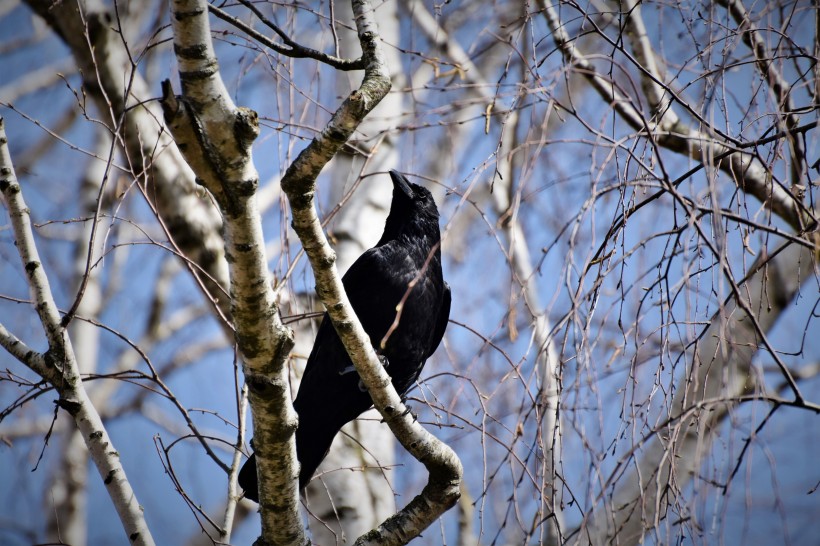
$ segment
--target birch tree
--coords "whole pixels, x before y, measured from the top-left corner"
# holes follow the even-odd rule
[[[152,3],[29,1],[3,4],[0,97],[6,132],[3,179],[5,220],[0,220],[0,319],[5,356],[0,356],[2,513],[0,543],[121,541],[122,529],[146,543],[298,543],[539,544],[804,543],[812,540],[817,503],[818,338],[817,127],[820,11],[810,2],[465,2]],[[413,411],[398,423],[377,410],[400,402],[376,389],[376,408],[345,428],[302,499],[295,489],[292,398],[325,305],[342,325],[350,321],[338,275],[379,237],[391,197],[385,172],[393,167],[432,190],[442,213],[444,273],[453,290],[453,311],[444,341],[406,401]],[[243,499],[234,479],[252,438],[263,476],[261,508]],[[366,383],[386,380],[361,332],[345,339]],[[430,472],[416,461],[420,440],[452,447],[465,469],[459,486],[456,460],[442,447],[441,467]]]

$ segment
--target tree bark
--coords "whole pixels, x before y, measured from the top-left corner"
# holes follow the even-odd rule
[[[307,487],[308,508],[321,522],[311,523],[312,539],[317,544],[340,544],[349,543],[373,528],[396,511],[392,477],[396,445],[395,438],[376,410],[371,410],[344,427],[334,441],[330,451],[318,470],[319,477]],[[329,203],[339,203],[352,191],[344,206],[339,209],[329,228],[337,242],[335,248],[338,268],[341,274],[367,249],[375,244],[384,226],[392,195],[392,186],[384,175],[364,177],[369,174],[384,173],[399,165],[400,158],[392,139],[378,136],[385,127],[382,119],[401,111],[403,102],[400,93],[388,93],[358,126],[354,146],[365,154],[339,153],[333,162],[334,181],[330,188]],[[399,37],[398,3],[381,5],[375,16],[381,36]],[[355,58],[360,52],[359,40],[353,32],[343,30],[339,33],[340,51],[344,57]],[[345,95],[356,84],[354,77],[362,77],[358,72],[338,72],[340,94]],[[336,20],[354,22],[349,2],[336,3]],[[400,67],[401,63],[396,49],[384,48],[386,67]],[[402,87],[402,74],[392,74],[393,86]],[[361,469],[365,470],[352,472],[347,469]],[[382,471],[379,466],[387,467],[388,471]]]
[[[116,19],[116,13],[106,8],[100,0],[70,0],[59,2],[48,0],[26,0],[27,4],[58,34],[70,49],[83,76],[83,85],[103,119],[108,122],[147,201],[152,205],[173,243],[190,262],[192,274],[199,280],[208,299],[214,300],[216,313],[227,323],[230,317],[230,304],[227,292],[228,270],[221,233],[222,222],[218,212],[209,200],[201,198],[193,175],[167,131],[158,121],[163,118],[153,98],[157,94],[150,89],[132,62],[132,55],[116,29],[126,22]]]
[[[415,537],[458,500],[462,472],[460,463],[452,451],[409,417],[385,370],[381,365],[367,336],[355,315],[345,294],[335,264],[335,256],[325,237],[313,203],[315,181],[322,168],[341,148],[362,120],[389,91],[390,80],[372,10],[368,2],[353,0],[354,18],[367,67],[364,79],[359,89],[353,91],[336,111],[328,125],[300,154],[288,169],[282,182],[293,212],[293,227],[302,242],[316,278],[317,293],[324,304],[333,323],[376,407],[404,447],[427,467],[430,474],[428,483],[424,490],[405,507],[374,530],[359,538],[356,544],[403,544]]]
[[[258,177],[251,155],[251,145],[260,132],[256,112],[234,105],[222,81],[212,43],[207,2],[203,0],[176,0],[171,3],[171,17],[174,34],[174,49],[179,65],[182,96],[173,96],[169,81],[164,82],[162,104],[166,122],[198,180],[213,196],[221,211],[225,225],[225,251],[230,268],[231,311],[238,349],[249,390],[254,425],[255,449],[259,482],[259,496],[262,519],[262,533],[258,544],[302,546],[308,542],[299,512],[299,495],[295,478],[298,474],[294,437],[298,419],[292,406],[287,361],[293,342],[292,333],[282,324],[270,279],[259,210],[256,199]]]
[[[130,544],[152,546],[154,542],[145,521],[141,507],[127,477],[117,452],[97,411],[88,396],[80,376],[80,368],[72,344],[54,301],[48,279],[35,244],[29,213],[11,162],[3,120],[0,117],[0,191],[8,209],[18,253],[27,276],[28,285],[49,345],[48,351],[42,355],[24,347],[21,341],[14,338],[0,324],[0,344],[51,384],[60,395],[57,405],[72,416],[118,514]]]
[[[62,464],[55,468],[51,478],[50,495],[44,499],[46,505],[44,513],[49,514],[48,532],[51,540],[60,540],[75,546],[81,546],[87,543],[88,525],[87,505],[88,453],[78,430],[74,429],[65,432],[61,439],[62,447],[57,449],[63,454]],[[102,307],[102,290],[99,282],[100,268],[86,270],[89,244],[93,239],[96,243],[91,251],[92,262],[102,255],[104,237],[92,238],[92,231],[96,218],[97,202],[100,197],[101,182],[106,178],[107,165],[103,161],[91,160],[81,187],[81,208],[84,216],[93,219],[84,223],[75,243],[74,270],[74,293],[78,290],[84,276],[88,275],[85,296],[77,310],[78,314],[86,318],[97,319]],[[72,322],[69,327],[69,334],[78,356],[78,362],[82,375],[97,372],[100,330],[94,325],[84,320]],[[111,155],[111,139],[101,134],[97,147],[97,155],[103,158]]]

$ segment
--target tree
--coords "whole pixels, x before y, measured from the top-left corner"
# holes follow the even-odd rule
[[[261,534],[253,504],[239,499],[234,480],[252,430],[262,473],[261,539],[270,543],[407,542],[440,517],[416,542],[474,544],[621,544],[725,541],[731,543],[804,542],[810,535],[820,476],[810,456],[817,446],[818,281],[817,190],[818,12],[811,3],[675,3],[362,2],[297,4],[172,2],[146,6],[121,2],[29,0],[0,14],[10,37],[0,52],[6,82],[0,89],[6,137],[0,139],[4,205],[0,325],[3,458],[3,543],[122,541],[115,514],[134,543],[246,543]],[[324,303],[340,325],[352,324],[333,262],[342,270],[378,238],[389,201],[388,167],[408,173],[434,191],[442,211],[446,276],[453,288],[453,311],[445,342],[410,395],[418,421],[370,412],[346,429],[300,505],[294,477],[292,397]],[[383,371],[360,331],[345,338],[368,386],[384,380]],[[440,454],[430,473],[417,464],[422,444]],[[389,390],[372,388],[379,409],[400,404]],[[462,486],[448,446],[466,468]]]

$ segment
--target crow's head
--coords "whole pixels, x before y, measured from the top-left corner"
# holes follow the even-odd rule
[[[394,188],[390,214],[396,213],[412,217],[420,214],[434,217],[438,220],[438,211],[434,200],[430,191],[420,185],[409,182],[406,177],[394,170],[390,170],[390,174]]]
[[[378,245],[397,237],[402,233],[408,234],[421,229],[428,236],[435,234],[437,241],[439,213],[432,195],[429,190],[421,186],[410,182],[401,174],[391,169],[390,174],[393,184],[393,196],[390,210],[382,237]]]

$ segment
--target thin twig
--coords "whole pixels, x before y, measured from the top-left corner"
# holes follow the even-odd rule
[[[334,68],[345,71],[366,69],[364,57],[353,60],[341,58],[323,53],[295,43],[278,27],[261,14],[258,9],[249,2],[239,0],[255,13],[265,24],[273,29],[283,40],[288,48],[275,42],[238,19],[212,4],[208,4],[209,10],[216,16],[242,31],[260,43],[272,49],[278,53],[295,58],[310,58],[324,63]]]

